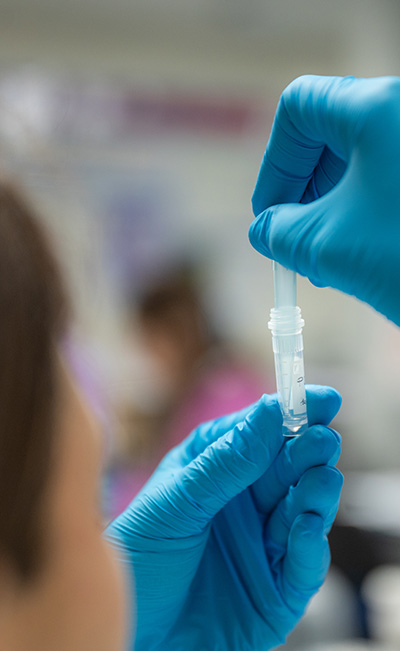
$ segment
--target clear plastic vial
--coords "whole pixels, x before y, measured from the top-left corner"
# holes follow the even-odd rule
[[[285,306],[272,308],[268,325],[272,333],[272,337],[278,398],[283,417],[283,435],[292,437],[302,434],[308,427],[304,372],[302,328],[304,324],[299,306]]]

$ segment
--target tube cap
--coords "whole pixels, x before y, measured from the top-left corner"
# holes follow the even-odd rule
[[[270,312],[270,320],[268,323],[268,327],[272,332],[273,335],[285,334],[295,334],[301,331],[304,326],[304,320],[302,317],[300,307],[296,306],[295,307],[287,306],[288,307],[272,308]]]

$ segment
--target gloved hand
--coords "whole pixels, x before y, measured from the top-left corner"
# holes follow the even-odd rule
[[[286,88],[281,97],[253,196],[253,210],[256,217],[250,228],[250,241],[258,251],[307,277],[318,286],[331,286],[361,299],[400,325],[400,91],[400,78],[390,77],[364,79],[310,76],[297,78]]]
[[[151,479],[125,511],[108,526],[105,535],[119,554],[136,596],[137,620],[136,643],[133,632],[129,648],[138,651],[264,651],[282,643],[302,615],[309,600],[322,584],[329,565],[329,549],[326,537],[337,511],[342,480],[340,472],[334,467],[340,452],[340,436],[326,426],[338,411],[342,399],[332,388],[314,386],[307,389],[308,420],[311,426],[302,437],[284,441],[281,433],[282,419],[276,396],[264,396],[252,407],[232,415],[199,426],[185,441],[166,456]]]

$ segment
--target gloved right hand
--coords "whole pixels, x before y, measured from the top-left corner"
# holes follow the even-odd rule
[[[127,508],[106,528],[105,535],[120,557],[137,609],[136,640],[131,629],[129,649],[137,651],[263,651],[280,646],[301,617],[309,601],[323,583],[330,559],[327,537],[338,507],[343,476],[334,467],[340,452],[340,436],[326,426],[339,410],[341,397],[329,387],[308,386],[307,391],[308,429],[301,437],[284,441],[282,434],[282,418],[276,395],[263,397],[258,403],[240,412],[201,425],[186,439],[167,454],[150,480]]]
[[[250,241],[258,251],[305,276],[318,286],[331,286],[362,299],[400,326],[400,77],[365,79],[326,77],[308,75],[297,79],[286,88],[281,97],[253,196],[253,210],[256,217],[250,228]]]

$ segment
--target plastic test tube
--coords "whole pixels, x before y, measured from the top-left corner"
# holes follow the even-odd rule
[[[304,372],[302,329],[304,325],[300,309],[296,304],[296,274],[273,261],[274,289],[275,307],[271,309],[268,326],[272,333],[272,337],[278,398],[283,417],[283,435],[288,436],[297,436],[303,433],[308,427]]]

